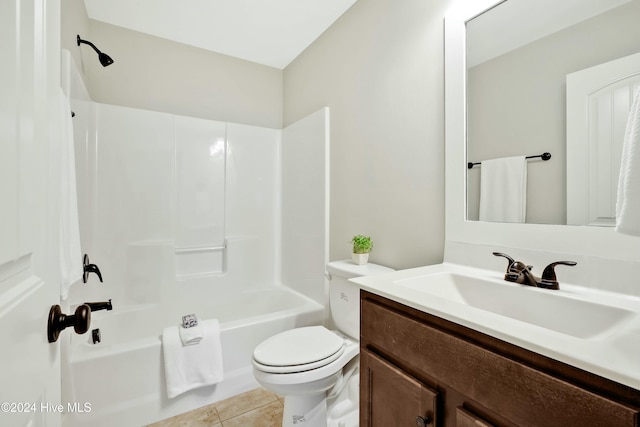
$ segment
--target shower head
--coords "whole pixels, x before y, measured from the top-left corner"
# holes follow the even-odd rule
[[[86,44],[90,46],[95,50],[98,55],[99,60],[103,67],[110,65],[114,62],[112,58],[108,55],[102,52],[92,43],[90,41],[82,40],[78,34],[77,37],[77,43],[78,47],[82,43]]]

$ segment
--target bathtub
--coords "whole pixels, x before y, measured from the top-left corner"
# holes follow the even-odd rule
[[[284,287],[280,286],[240,292],[218,303],[202,300],[174,304],[170,312],[165,312],[157,305],[142,305],[118,307],[117,301],[113,301],[114,310],[93,312],[91,329],[100,328],[101,342],[93,345],[90,331],[83,335],[72,335],[67,358],[69,362],[63,383],[63,400],[73,404],[80,410],[64,414],[63,424],[69,426],[141,426],[203,406],[258,387],[252,375],[251,356],[256,345],[273,334],[296,327],[321,324],[324,318],[324,308],[318,303]],[[223,353],[224,379],[221,383],[189,391],[172,399],[167,398],[161,343],[161,332],[164,327],[178,324],[182,315],[195,312],[199,319],[217,318],[220,322]]]

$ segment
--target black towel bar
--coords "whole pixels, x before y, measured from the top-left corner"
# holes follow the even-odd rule
[[[550,159],[551,158],[551,154],[549,152],[545,152],[544,154],[538,155],[526,156],[526,159],[539,158],[540,158],[544,161],[546,161]],[[480,162],[468,162],[467,166],[469,170],[470,169],[472,168],[476,165],[480,165],[482,163]]]

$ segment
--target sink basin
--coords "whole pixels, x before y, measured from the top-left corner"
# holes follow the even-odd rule
[[[496,314],[582,339],[591,338],[604,333],[629,320],[634,316],[634,312],[614,306],[569,296],[558,291],[544,290],[497,280],[491,280],[447,272],[433,274],[397,280],[393,284],[436,297]]]

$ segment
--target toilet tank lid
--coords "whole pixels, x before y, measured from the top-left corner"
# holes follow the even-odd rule
[[[375,275],[395,271],[395,270],[389,267],[383,266],[377,264],[369,263],[362,265],[358,265],[349,260],[340,260],[327,263],[327,270],[330,274],[345,278],[347,279],[357,277]]]

